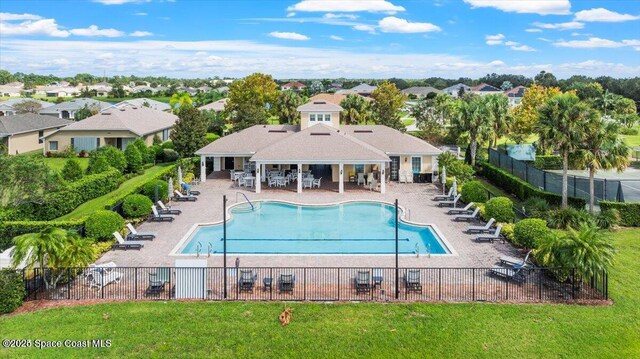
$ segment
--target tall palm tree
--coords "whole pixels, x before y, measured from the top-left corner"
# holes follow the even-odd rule
[[[366,123],[369,118],[369,104],[365,98],[359,95],[355,94],[351,94],[341,101],[340,106],[344,109],[341,113],[341,117],[346,125],[349,125],[362,123]]]
[[[492,94],[484,97],[484,100],[491,116],[492,124],[492,132],[491,134],[492,140],[489,147],[495,147],[499,138],[509,133],[511,128],[511,117],[509,113],[509,107],[508,98],[502,94]]]
[[[586,127],[588,123],[598,116],[597,112],[587,104],[580,101],[578,97],[574,94],[561,94],[553,97],[544,104],[540,109],[538,113],[538,120],[535,127],[535,131],[539,134],[540,142],[545,145],[550,145],[556,148],[560,153],[563,159],[562,188],[562,207],[566,208],[568,204],[568,172],[569,154],[577,150],[582,143]]]
[[[276,102],[276,107],[278,115],[279,115],[280,123],[293,124],[299,124],[300,114],[296,109],[306,101],[296,92],[291,90],[287,90],[280,93]]]
[[[620,172],[624,170],[629,164],[630,149],[619,136],[620,125],[614,122],[608,121],[603,118],[596,117],[587,125],[582,145],[574,155],[576,163],[589,169],[589,210],[593,213],[594,203],[594,177],[598,170],[605,170],[616,169]]]
[[[452,126],[458,134],[465,134],[469,137],[470,143],[471,161],[470,165],[474,166],[478,147],[478,142],[487,139],[491,130],[492,120],[487,107],[481,97],[477,96],[466,96],[464,100],[460,102],[459,107],[452,122]]]
[[[172,95],[169,101],[169,103],[173,110],[175,112],[179,111],[180,108],[188,105],[192,105],[193,101],[188,93],[184,92],[179,92],[181,93],[176,93]]]

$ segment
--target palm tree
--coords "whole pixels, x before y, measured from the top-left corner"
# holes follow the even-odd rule
[[[291,90],[287,90],[280,93],[277,100],[276,104],[277,110],[279,117],[281,123],[291,124],[295,124],[299,123],[300,115],[296,108],[304,103],[304,99],[297,93]]]
[[[585,129],[588,123],[594,119],[598,115],[596,111],[585,103],[581,102],[577,96],[573,94],[561,94],[553,97],[544,104],[540,109],[538,115],[538,120],[535,127],[535,131],[539,134],[540,141],[545,147],[550,145],[556,148],[560,153],[563,159],[562,188],[562,207],[566,209],[568,202],[568,172],[569,154],[578,149],[582,142]]]
[[[457,112],[457,116],[453,117],[452,125],[458,134],[464,134],[468,135],[470,142],[471,159],[470,164],[474,167],[478,145],[478,142],[487,138],[491,129],[491,117],[485,104],[483,98],[476,96],[466,96],[464,100],[460,102],[459,108]]]
[[[622,140],[619,136],[619,126],[616,122],[607,121],[603,118],[596,117],[590,122],[586,128],[582,146],[575,153],[575,161],[578,165],[588,168],[589,172],[589,210],[593,212],[595,195],[594,190],[594,178],[597,171],[604,170],[616,169],[620,172],[624,170],[629,164],[630,149]]]
[[[188,105],[192,105],[193,101],[188,93],[184,92],[179,92],[181,93],[176,93],[172,95],[169,101],[169,103],[173,110],[175,112],[179,111],[179,109],[183,107]]]
[[[492,124],[492,140],[489,147],[495,147],[499,138],[509,133],[511,128],[511,117],[509,113],[509,109],[508,98],[501,94],[492,94],[484,97],[486,105],[491,116]]]
[[[355,94],[351,94],[341,101],[340,106],[344,109],[341,113],[341,117],[346,125],[349,125],[362,123],[366,123],[369,117],[369,104],[365,98],[359,95]]]

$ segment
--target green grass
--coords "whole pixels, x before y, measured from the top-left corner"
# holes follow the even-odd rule
[[[484,178],[480,177],[476,177],[474,180],[481,182],[485,188],[494,194],[500,196],[502,196],[510,198],[513,202],[515,206],[520,207],[522,203],[518,198],[512,195],[500,188],[494,185]]]
[[[640,146],[640,133],[637,135],[624,135],[622,136],[627,145],[633,147]],[[636,126],[635,128],[640,132],[640,126]]]
[[[56,171],[60,172],[64,166],[68,159],[66,158],[44,158],[44,160],[45,164],[53,170]],[[85,171],[86,170],[88,166],[89,160],[88,158],[77,158],[83,171]]]
[[[62,220],[78,219],[87,216],[93,212],[100,209],[104,209],[105,204],[112,202],[114,198],[118,198],[124,194],[130,192],[137,187],[150,180],[150,179],[170,165],[158,165],[145,170],[144,174],[130,179],[124,182],[115,190],[105,195],[84,203],[78,207],[72,212],[57,219]]]
[[[227,358],[474,358],[631,358],[640,356],[640,263],[636,260],[640,254],[640,229],[613,232],[609,235],[619,250],[616,266],[611,270],[610,293],[616,303],[610,306],[486,304],[480,303],[452,304],[386,304],[226,303],[187,302],[115,303],[53,309],[0,318],[3,338],[61,340],[112,339],[112,347],[100,349],[0,349],[0,357],[78,357],[204,357]],[[276,319],[285,305],[293,308],[293,318],[289,327],[281,327]]]
[[[404,126],[407,126],[413,124],[415,121],[415,119],[403,119],[402,122]]]

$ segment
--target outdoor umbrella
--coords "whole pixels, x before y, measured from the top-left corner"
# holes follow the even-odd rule
[[[457,180],[455,176],[453,177],[452,186],[453,190],[452,195],[453,197],[457,196]]]
[[[446,194],[446,168],[444,165],[442,168],[442,179],[443,191],[443,195]]]
[[[181,185],[183,181],[182,178],[182,171],[180,166],[178,167],[177,176],[178,184]]]
[[[168,182],[168,194],[169,198],[171,198],[173,191],[173,181],[172,177],[169,177]]]

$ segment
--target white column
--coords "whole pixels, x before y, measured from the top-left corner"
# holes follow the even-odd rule
[[[201,158],[201,167],[200,172],[201,170],[201,182],[206,182],[206,156],[202,155]]]
[[[254,183],[255,189],[255,193],[261,193],[262,173],[263,167],[261,163],[256,163],[256,173]]]
[[[261,179],[260,180],[264,182],[266,179],[266,173],[265,168],[266,170],[266,164],[260,164]]]
[[[386,165],[385,163],[381,163],[380,166],[381,170],[380,181],[380,193],[383,194],[385,193],[386,188],[385,182],[386,172],[387,170],[385,166]]]
[[[438,173],[438,157],[434,155],[433,157],[432,155],[432,174],[433,176],[437,171]],[[432,182],[437,182],[438,178],[435,178],[432,176]],[[439,173],[438,174],[439,176]]]
[[[339,193],[343,193],[344,191],[344,179],[343,172],[344,168],[343,167],[343,163],[339,163]]]
[[[302,187],[303,183],[302,174],[302,164],[299,163],[297,166],[297,193],[302,193]]]

